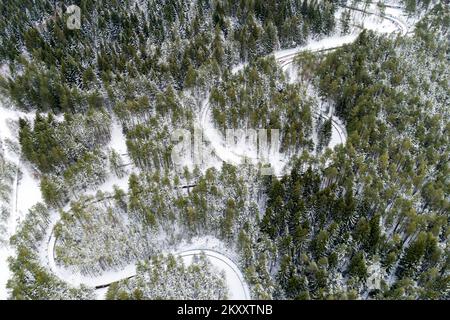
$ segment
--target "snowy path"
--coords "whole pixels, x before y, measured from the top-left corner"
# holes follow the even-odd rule
[[[16,122],[20,118],[25,118],[31,121],[35,118],[35,113],[26,113],[6,108],[0,103],[0,143],[5,160],[16,166],[16,172],[13,184],[9,206],[10,210],[10,214],[3,223],[6,227],[6,233],[2,234],[2,238],[8,240],[16,231],[18,225],[25,217],[31,207],[42,200],[38,179],[35,179],[30,169],[22,163],[19,154],[20,150],[11,150],[6,143],[7,140],[18,143],[15,131],[9,124]],[[0,299],[7,299],[6,283],[11,274],[7,263],[7,257],[14,255],[14,250],[7,244],[0,248]]]
[[[51,230],[48,242],[46,256],[51,271],[61,279],[73,285],[84,284],[95,288],[104,295],[105,288],[112,283],[117,281],[135,276],[135,265],[130,265],[120,271],[114,272],[107,272],[100,276],[96,277],[88,277],[71,273],[64,269],[57,266],[54,256],[54,249],[56,240]],[[212,263],[220,269],[225,271],[230,292],[230,299],[249,299],[250,295],[248,287],[244,280],[243,276],[236,264],[230,259],[221,253],[210,249],[205,249],[198,248],[176,253],[185,259],[202,252],[209,258]],[[257,154],[255,150],[244,145],[238,145],[238,148],[229,150],[226,145],[221,133],[212,125],[209,102],[205,101],[199,119],[206,138],[210,141],[215,152],[221,161],[228,161],[234,163],[240,163],[244,158],[255,159]],[[283,68],[293,63],[295,57],[299,52],[307,50],[313,52],[317,52],[333,50],[347,44],[351,43],[357,38],[358,34],[351,34],[346,36],[326,38],[319,41],[314,41],[309,43],[305,46],[279,51],[274,53],[275,59],[280,63]],[[345,143],[346,137],[346,132],[345,128],[339,120],[331,115],[316,111],[314,116],[331,119],[333,127],[333,134],[337,135],[341,143]],[[406,34],[407,27],[394,17],[368,12],[364,13],[375,15],[395,23],[396,31]],[[285,160],[280,157],[275,159],[275,163],[283,163]],[[245,67],[242,64],[232,70],[235,72]],[[383,33],[385,32],[384,26],[380,25],[379,31]],[[275,169],[280,169],[280,166],[275,165]],[[354,11],[361,11],[359,8]]]
[[[248,144],[245,138],[240,140],[235,146],[228,146],[222,134],[213,124],[211,112],[211,107],[208,101],[205,101],[201,112],[199,121],[205,137],[211,144],[213,150],[221,161],[239,165],[245,161],[250,161],[255,164],[259,161],[257,148]],[[305,46],[296,48],[279,51],[274,53],[275,59],[285,71],[285,68],[293,63],[295,58],[300,51],[321,52],[330,51],[352,42],[357,38],[357,35],[353,34],[338,39],[334,38],[327,38],[320,41],[314,41]],[[332,133],[333,141],[344,144],[347,137],[345,126],[333,117],[315,110],[313,115],[317,118],[331,119],[333,131]],[[274,169],[275,175],[281,175],[284,165],[288,162],[281,153],[272,151],[268,152],[268,161]],[[239,65],[242,69],[245,65]],[[235,67],[234,72],[239,71]]]
[[[249,146],[245,138],[240,141],[234,146],[227,145],[222,133],[214,126],[211,113],[211,107],[208,101],[205,101],[200,115],[199,122],[206,138],[210,142],[215,153],[221,161],[235,164],[239,164],[245,161],[258,162],[258,152],[255,147]],[[300,52],[309,51],[314,53],[330,51],[351,43],[359,36],[359,32],[344,36],[336,37],[330,37],[317,41],[311,41],[307,45],[289,49],[281,50],[273,53],[276,60],[284,71],[289,66],[293,64],[295,58]],[[377,17],[383,21],[383,23],[377,23],[377,21],[370,21],[369,28],[381,33],[391,33],[395,32],[405,35],[408,33],[408,28],[402,20],[396,16],[384,13],[379,13],[358,8],[345,6],[340,7],[364,15]],[[345,144],[347,137],[346,128],[340,120],[334,116],[325,113],[320,110],[313,111],[315,117],[331,120],[332,126],[332,135],[329,147],[332,148],[338,144]],[[283,155],[278,152],[270,151],[268,161],[274,169],[276,175],[280,175],[287,160]],[[242,63],[232,68],[232,73],[236,73],[244,68],[245,64]],[[359,23],[364,23],[367,17],[360,15],[354,19],[362,19]],[[402,14],[401,10],[392,11],[400,16]],[[372,4],[371,9],[375,10]]]
[[[84,284],[96,288],[98,292],[104,293],[106,288],[112,283],[120,280],[135,276],[135,265],[129,265],[121,270],[108,272],[98,277],[88,277],[75,274],[57,266],[54,257],[54,250],[56,239],[53,234],[53,227],[60,217],[55,214],[48,232],[46,246],[42,251],[41,258],[54,274],[62,280],[74,285]],[[230,292],[230,299],[250,299],[249,289],[240,270],[234,262],[223,254],[215,250],[197,248],[176,253],[186,261],[194,255],[203,252],[216,267],[225,271]],[[199,119],[206,136],[211,142],[217,156],[223,161],[229,161],[233,163],[240,163],[245,157],[256,159],[256,151],[242,145],[233,150],[228,149],[221,134],[212,124],[209,104],[205,103]],[[18,222],[33,204],[41,200],[39,185],[27,168],[21,168],[24,174],[20,184],[16,176],[17,187],[14,191],[15,202],[14,211],[9,220],[9,234],[13,235]],[[358,34],[351,34],[346,36],[325,38],[319,41],[313,41],[304,46],[280,51],[274,53],[276,60],[284,68],[293,63],[295,57],[299,52],[307,50],[314,52],[333,50],[347,44],[351,43],[357,38]],[[386,21],[381,25],[371,21],[370,28],[381,33],[397,32],[403,35],[407,34],[408,28],[404,22],[398,17],[403,13],[396,8],[391,8],[389,15],[367,11],[357,8],[347,7],[352,11],[378,17]],[[13,138],[12,134],[1,129],[6,128],[6,118],[18,119],[20,117],[31,117],[29,115],[0,107],[0,138]],[[0,299],[6,297],[5,283],[9,275],[8,268],[6,264],[6,257],[12,253],[8,247],[4,256],[4,249],[0,249]],[[335,117],[316,111],[315,116],[329,119],[331,117],[334,135],[338,136],[341,143],[345,143],[346,137],[345,127]],[[113,137],[111,145],[122,152],[124,147],[119,127],[113,127]],[[285,161],[282,156],[275,154],[270,160],[277,174]],[[240,64],[231,71],[236,72],[243,68],[245,64]],[[19,158],[12,156],[13,163],[19,163]],[[392,24],[393,28],[386,28],[387,23]],[[121,182],[125,184],[125,179]]]
[[[93,287],[100,292],[99,299],[105,294],[105,289],[115,282],[126,279],[131,278],[136,276],[136,268],[135,264],[131,264],[119,271],[114,271],[106,272],[100,276],[92,277],[84,276],[77,273],[72,273],[64,268],[57,266],[55,259],[55,251],[56,238],[51,231],[48,243],[46,255],[49,268],[57,277],[74,286],[84,285]],[[227,285],[229,291],[229,299],[236,300],[246,300],[250,299],[250,292],[242,274],[235,262],[223,254],[215,250],[206,248],[197,248],[178,252],[174,254],[180,256],[186,265],[192,264],[192,257],[203,253],[208,259],[219,271],[224,271]]]
[[[195,249],[181,252],[176,255],[182,257],[185,264],[191,264],[193,256],[203,253],[216,268],[225,272],[226,281],[229,291],[229,300],[250,300],[250,292],[248,287],[241,272],[235,263],[231,259],[227,257],[223,254],[217,251],[209,249]]]

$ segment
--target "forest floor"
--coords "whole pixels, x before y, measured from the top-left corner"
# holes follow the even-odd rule
[[[380,13],[376,5],[372,4],[364,10],[351,8],[353,27],[350,34],[342,36],[337,35],[319,40],[313,40],[304,46],[282,50],[273,53],[276,59],[291,77],[295,77],[295,73],[292,69],[294,58],[299,52],[307,50],[311,51],[330,50],[353,42],[357,37],[362,27],[382,33],[398,33],[404,35],[408,34],[415,21],[407,20],[404,15],[403,10],[394,6],[386,8],[384,14]],[[24,218],[29,209],[38,202],[42,201],[39,185],[39,179],[32,168],[20,161],[20,150],[9,150],[4,144],[5,139],[10,140],[17,143],[17,128],[11,128],[8,123],[16,122],[20,117],[32,120],[36,114],[29,114],[8,109],[0,104],[0,138],[6,159],[15,164],[18,168],[12,195],[11,212],[7,222],[7,228],[8,238],[14,234],[18,225]],[[130,265],[122,270],[115,272],[108,272],[98,277],[92,278],[68,272],[57,265],[54,259],[54,246],[56,240],[52,233],[53,226],[59,218],[56,212],[49,227],[48,237],[42,252],[42,259],[53,273],[63,280],[73,285],[84,284],[95,287],[104,285],[135,275],[135,265]],[[200,242],[191,244],[188,250],[177,252],[188,264],[192,255],[204,252],[218,269],[225,271],[228,286],[230,290],[230,298],[241,299],[250,298],[249,289],[238,267],[232,260],[222,253],[206,248]],[[220,162],[227,161],[240,163],[243,157],[256,158],[256,151],[238,143],[234,149],[227,148],[223,136],[213,127],[208,103],[205,101],[203,113],[199,120],[201,126],[205,131],[205,135],[211,142]],[[7,263],[7,257],[15,253],[9,246],[0,247],[0,299],[7,299],[6,282],[10,275]],[[330,113],[326,113],[322,110],[317,110],[316,115],[332,119],[333,128],[330,148],[340,143],[345,143],[346,135],[345,127],[341,121]],[[125,139],[117,122],[113,127],[111,147],[127,157]],[[280,154],[272,153],[268,161],[273,164],[276,173],[280,174],[287,159]],[[103,187],[109,191],[114,183],[126,188],[128,176],[118,181],[108,180]],[[98,298],[103,298],[106,288],[97,290]],[[233,68],[232,72],[237,72],[246,66],[241,64]],[[336,14],[339,18],[342,8]]]

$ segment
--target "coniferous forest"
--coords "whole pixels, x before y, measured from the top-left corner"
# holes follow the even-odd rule
[[[29,1],[3,0],[0,4],[0,158],[0,298],[18,300],[65,299],[182,299],[186,300],[261,299],[297,300],[302,299],[409,299],[446,300],[450,298],[450,7],[446,0],[102,0]]]

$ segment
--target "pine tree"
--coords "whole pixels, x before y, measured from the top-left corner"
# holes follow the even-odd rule
[[[348,271],[350,275],[355,277],[360,280],[365,280],[367,277],[367,269],[364,257],[362,252],[358,252],[351,258],[349,266]]]

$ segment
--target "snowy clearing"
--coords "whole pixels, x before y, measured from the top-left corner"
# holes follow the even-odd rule
[[[33,174],[28,166],[24,166],[20,159],[19,150],[12,150],[8,142],[16,143],[18,148],[17,134],[13,125],[21,118],[25,118],[29,120],[33,120],[36,113],[26,113],[6,108],[0,102],[0,145],[5,159],[15,165],[17,169],[12,192],[12,197],[10,205],[10,214],[6,222],[6,234],[2,236],[7,239],[15,234],[17,226],[25,217],[31,207],[38,202],[42,201],[42,198],[39,185],[39,180],[33,176]],[[0,299],[7,299],[6,283],[10,275],[7,258],[15,253],[8,244],[0,248]]]
[[[206,245],[213,244],[217,247],[218,243],[215,239],[207,238],[202,238],[187,247],[196,247],[199,249],[190,249],[173,252],[176,255],[182,257],[185,264],[189,265],[192,261],[193,257],[203,253],[216,268],[220,271],[224,271],[226,277],[227,285],[230,294],[229,299],[245,300],[250,299],[250,292],[248,287],[241,272],[235,263],[231,259],[220,252],[209,248],[198,248]],[[100,276],[92,277],[84,276],[80,274],[70,272],[64,268],[57,265],[54,255],[54,251],[56,239],[52,232],[49,237],[47,250],[44,254],[44,260],[46,260],[51,271],[62,280],[74,286],[84,285],[96,288],[96,293],[99,298],[104,297],[108,286],[112,283],[135,276],[136,274],[136,268],[135,264],[131,264],[119,271],[114,271],[106,272]]]
[[[14,234],[18,225],[33,205],[42,200],[39,185],[39,180],[34,175],[31,169],[21,163],[18,153],[5,148],[4,142],[8,140],[17,142],[17,135],[10,127],[9,123],[17,121],[20,117],[32,120],[36,114],[29,114],[8,109],[0,105],[0,139],[6,159],[19,166],[21,174],[17,173],[14,189],[10,216],[7,223],[7,229],[8,237]],[[42,253],[41,259],[57,277],[74,286],[82,284],[94,287],[103,287],[97,291],[99,298],[104,297],[108,284],[124,279],[135,276],[136,272],[135,264],[131,264],[119,271],[106,272],[99,277],[88,277],[73,273],[57,266],[54,257],[54,251],[56,239],[53,233],[53,228],[59,217],[56,212],[53,217]],[[228,146],[222,134],[213,125],[209,103],[205,99],[198,121],[219,160],[214,166],[219,167],[224,162],[239,164],[248,159],[252,162],[258,161],[258,151],[243,140],[239,141],[233,146]],[[208,248],[202,248],[201,243],[194,243],[190,249],[178,251],[176,254],[182,257],[185,263],[189,263],[194,255],[204,253],[214,266],[225,272],[228,286],[230,290],[230,299],[251,299],[250,291],[239,268],[233,261],[222,253]],[[372,4],[366,11],[358,8],[346,8],[352,11],[352,21],[361,27],[383,33],[392,33],[397,32],[406,36],[410,29],[404,21],[403,11],[398,8],[388,7],[384,14],[378,13],[376,5]],[[354,30],[351,34],[343,36],[334,36],[311,42],[304,46],[276,51],[273,54],[278,63],[293,76],[293,70],[289,69],[298,53],[304,51],[316,52],[326,50],[331,50],[353,42],[360,33]],[[331,114],[326,114],[320,110],[315,110],[315,116],[332,120],[332,135],[329,147],[333,147],[338,144],[345,143],[347,135],[345,128],[341,120]],[[13,250],[8,246],[0,248],[0,299],[7,299],[6,282],[9,277],[9,269],[6,261],[7,257],[13,254]],[[117,151],[128,160],[125,138],[120,125],[117,120],[113,119],[111,142],[109,146]],[[277,152],[268,151],[268,161],[274,169],[276,175],[281,174],[288,160],[284,155]],[[110,179],[97,190],[111,190],[114,184],[126,190],[128,182],[128,175],[120,179]],[[236,73],[246,67],[242,62],[233,68],[231,72]],[[343,8],[336,13],[340,14]]]
[[[229,300],[250,300],[250,295],[248,287],[244,280],[243,275],[237,267],[235,263],[221,253],[208,249],[197,249],[195,250],[190,250],[178,253],[179,256],[183,258],[184,263],[188,264],[192,263],[192,258],[197,255],[204,254],[208,259],[217,269],[221,271],[223,270],[225,273],[226,280],[229,291]]]
[[[228,147],[222,135],[213,125],[208,101],[205,100],[198,120],[207,140],[209,140],[214,151],[220,160],[236,164],[242,163],[245,159],[253,160],[257,159],[257,151],[240,140],[232,149]],[[106,273],[98,277],[87,277],[76,274],[72,274],[61,268],[57,267],[54,257],[54,248],[56,239],[51,232],[47,250],[47,255],[49,267],[57,276],[71,284],[76,285],[83,284],[94,287],[107,285],[116,281],[135,276],[135,265],[130,265],[120,271]],[[232,299],[248,299],[250,296],[248,287],[243,280],[243,276],[235,264],[221,253],[208,249],[191,248],[193,249],[177,252],[188,261],[194,255],[203,252],[208,256],[213,264],[225,271]],[[282,50],[273,53],[278,63],[285,67],[293,63],[295,57],[299,52],[307,50],[312,51],[330,50],[353,42],[357,37],[359,33],[354,33],[344,36],[334,36],[317,41],[313,41],[304,46]],[[345,143],[346,135],[345,127],[339,119],[329,114],[325,114],[321,111],[317,111],[315,116],[320,117],[331,118],[333,126],[331,145],[333,146],[339,143]],[[276,174],[281,174],[285,160],[280,153],[269,153],[269,161],[274,168]],[[113,130],[113,137],[111,145],[122,152],[126,150],[120,127],[116,126]],[[386,28],[386,25],[373,23],[378,32],[389,33],[396,31],[404,32],[404,24],[398,23],[395,28]],[[232,70],[236,72],[245,68],[245,64],[240,64]],[[388,20],[392,26],[392,17],[378,16],[382,20]],[[369,16],[374,14],[368,12]]]

